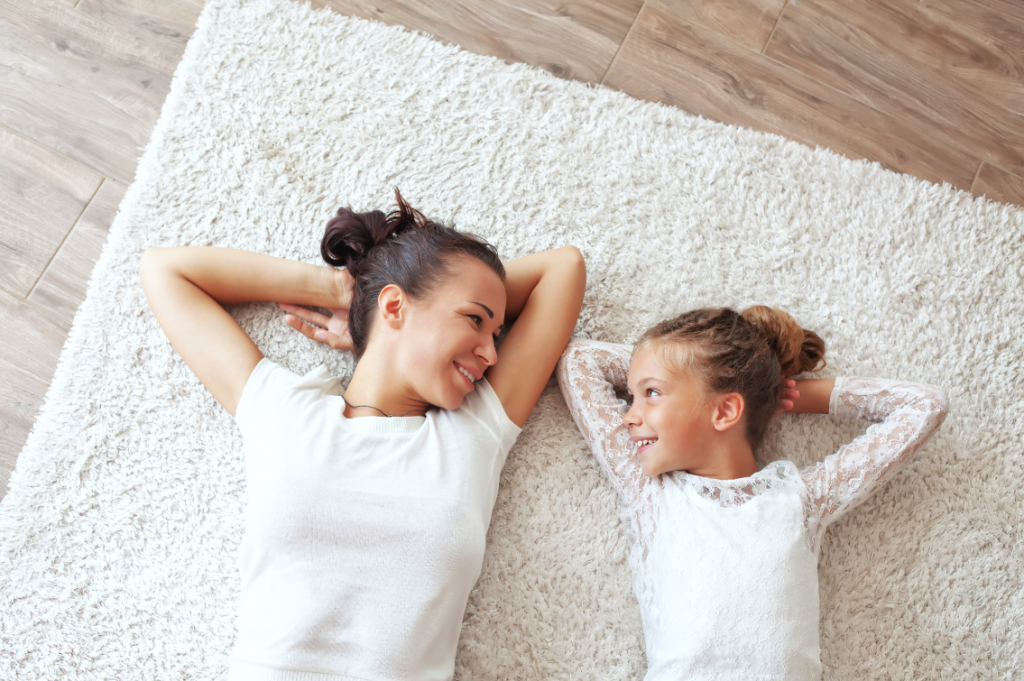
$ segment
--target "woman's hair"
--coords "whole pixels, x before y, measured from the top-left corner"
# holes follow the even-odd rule
[[[396,188],[395,195],[398,207],[386,215],[379,209],[362,214],[343,207],[327,224],[321,244],[321,256],[331,266],[346,266],[355,281],[355,289],[349,312],[349,327],[354,347],[355,358],[359,359],[365,351],[380,292],[389,284],[396,284],[410,298],[419,299],[427,295],[450,274],[455,256],[472,256],[483,262],[504,280],[505,272],[495,248],[481,239],[425,217],[407,203]]]
[[[711,308],[694,310],[658,324],[646,332],[635,346],[634,353],[649,346],[674,368],[699,375],[710,393],[739,393],[745,400],[746,435],[752,447],[757,448],[780,401],[783,377],[824,368],[825,343],[816,333],[801,328],[791,316],[781,310],[764,306],[753,306],[740,313],[728,308]]]

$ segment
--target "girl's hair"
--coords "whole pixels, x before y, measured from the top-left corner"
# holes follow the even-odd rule
[[[636,344],[634,353],[648,346],[656,351],[675,368],[699,375],[711,393],[739,393],[745,400],[746,435],[752,447],[756,448],[763,437],[769,421],[777,408],[782,393],[782,377],[824,368],[825,343],[816,333],[801,328],[791,316],[781,310],[764,306],[753,306],[740,313],[728,308],[711,308],[694,310],[663,322],[648,330]]]
[[[349,312],[349,327],[357,361],[365,351],[380,292],[388,284],[396,284],[409,298],[420,299],[430,293],[442,280],[451,275],[455,256],[472,256],[483,262],[504,280],[505,272],[495,248],[481,239],[425,217],[407,203],[396,188],[397,209],[385,215],[379,209],[362,214],[343,207],[327,224],[321,244],[321,256],[331,266],[346,266],[355,281],[355,289]]]

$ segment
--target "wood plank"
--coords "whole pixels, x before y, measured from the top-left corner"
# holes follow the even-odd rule
[[[0,126],[0,286],[22,297],[28,294],[100,185],[103,177],[89,168]]]
[[[166,51],[181,54],[185,45],[195,29],[196,21],[204,5],[203,0],[175,0],[171,3],[164,0],[79,0],[76,11],[102,21],[111,26],[142,37]]]
[[[405,0],[313,0],[314,6],[330,8],[343,14],[368,18],[425,32],[479,54],[495,56],[510,62],[522,62],[543,68],[560,77],[594,83],[600,82],[644,0],[593,0],[583,3],[566,3],[553,0],[523,0],[513,3],[484,0],[424,0],[416,3]]]
[[[1017,0],[917,0],[921,8],[943,16],[959,24],[968,26],[1016,50],[1024,51],[1024,4]]]
[[[0,123],[20,133],[126,184],[132,181],[137,160],[154,127],[181,52],[164,52],[136,36],[63,6],[38,0],[0,0],[0,89]]]
[[[1024,177],[1011,173],[984,162],[980,169],[971,190],[976,195],[985,196],[991,200],[1018,205],[1024,207]]]
[[[66,320],[40,310],[21,301],[0,290],[0,358],[20,369],[48,382],[52,376],[65,340],[70,329],[70,323]]]
[[[935,20],[929,13],[921,11],[914,0],[790,0],[764,53],[887,114],[912,124],[944,144],[955,146],[1014,172],[1024,172],[1024,131],[1019,112],[1024,110],[1024,55],[950,22]]]
[[[759,52],[763,50],[787,0],[680,0],[674,3],[674,10],[677,16],[701,25],[748,48]]]
[[[108,232],[127,187],[108,178],[102,185],[53,259],[29,297],[29,301],[64,318],[70,322],[85,296],[88,280],[106,242]]]
[[[0,358],[0,499],[6,493],[9,476],[33,426],[39,409],[43,402],[49,381],[24,371]]]
[[[681,17],[669,0],[648,0],[605,80],[605,84],[642,99],[663,102],[711,119],[778,134],[811,146],[822,146],[849,157],[878,161],[887,167],[935,182],[947,182],[964,189],[969,188],[979,165],[977,158],[955,147],[938,144],[914,126],[878,112],[848,96]]]

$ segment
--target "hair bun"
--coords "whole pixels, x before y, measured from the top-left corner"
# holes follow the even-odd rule
[[[779,309],[761,305],[756,305],[745,310],[740,314],[745,320],[755,326],[767,340],[779,359],[784,377],[818,370],[825,367],[825,342],[816,333],[802,328],[791,315]]]
[[[357,213],[346,207],[338,209],[337,216],[328,221],[321,244],[321,254],[325,262],[333,266],[346,266],[354,277],[358,278],[363,261],[369,256],[371,250],[386,240],[408,230],[426,227],[429,222],[422,214],[407,203],[396,188],[395,195],[399,208],[385,215],[382,211],[376,210],[364,213]]]

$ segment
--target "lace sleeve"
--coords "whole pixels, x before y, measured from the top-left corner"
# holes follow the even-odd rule
[[[628,429],[623,425],[622,418],[627,409],[626,402],[615,395],[615,388],[625,389],[631,352],[628,347],[595,341],[575,339],[570,340],[558,364],[557,379],[565,400],[575,421],[603,470],[627,505],[635,507],[648,480],[635,458]]]
[[[863,501],[911,460],[918,449],[942,424],[948,409],[947,395],[942,389],[931,385],[870,378],[837,379],[830,399],[829,414],[846,414],[877,422],[862,435],[816,465],[803,469],[801,475],[809,491],[808,526],[816,548],[826,526]]]

